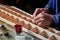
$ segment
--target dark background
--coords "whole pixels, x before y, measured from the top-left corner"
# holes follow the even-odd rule
[[[46,4],[47,4],[49,0],[2,0],[2,3],[6,5],[15,6],[31,14],[33,14],[36,8],[44,8]],[[54,9],[53,11],[50,7],[49,12],[49,14],[55,14]],[[59,2],[58,6],[59,5],[59,11],[60,9],[60,5],[59,4],[60,4],[60,0]],[[17,1],[18,1],[18,2],[17,3]]]
[[[17,2],[16,3],[17,0],[3,0],[3,4],[9,5],[13,5],[27,12],[32,14],[36,8],[42,8],[47,4],[49,0],[20,0]]]

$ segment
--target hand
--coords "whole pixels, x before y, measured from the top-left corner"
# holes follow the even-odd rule
[[[39,10],[41,9],[37,8],[34,13],[33,16],[35,23],[41,27],[45,28],[46,27],[50,26],[52,21],[52,15],[45,13],[45,11],[41,11]]]

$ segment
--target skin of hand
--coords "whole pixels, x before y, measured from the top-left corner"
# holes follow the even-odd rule
[[[53,15],[51,15],[44,12],[46,11],[38,12],[43,9],[37,8],[34,13],[33,15],[34,21],[37,25],[43,28],[50,26],[52,22]]]

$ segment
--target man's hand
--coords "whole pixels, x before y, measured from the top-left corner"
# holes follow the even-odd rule
[[[43,11],[43,8],[39,9],[40,8],[37,8],[34,13],[33,15],[34,21],[35,23],[39,25],[39,26],[44,28],[51,25],[52,19],[52,15],[46,13],[44,9]],[[41,12],[41,10],[42,10],[42,11]]]

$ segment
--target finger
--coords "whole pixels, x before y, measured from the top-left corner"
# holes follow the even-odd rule
[[[40,18],[44,18],[43,17],[42,13],[38,13],[40,14],[38,15],[33,19],[36,20]]]
[[[39,18],[41,19],[37,19],[36,22],[37,23],[41,22],[45,20],[44,18]]]
[[[36,8],[35,12],[33,13],[33,17],[35,17],[39,8]]]
[[[46,14],[48,12],[48,8],[43,8],[43,10]]]
[[[39,15],[38,15],[33,19],[36,20],[37,20],[41,18],[47,19],[47,15],[49,14],[45,13],[44,14],[44,10],[41,14],[40,12]]]
[[[47,26],[50,25],[50,22],[46,20],[42,20],[44,21],[41,21],[41,25],[43,26]],[[38,22],[38,24],[39,24],[39,23]]]
[[[45,11],[40,12],[43,13],[45,13]]]
[[[49,10],[46,8],[36,8],[36,9],[33,15],[38,14],[42,12],[47,13],[45,11]]]
[[[35,13],[34,11],[33,17],[35,17],[40,13],[42,12],[42,8],[36,8]]]
[[[38,25],[40,26],[42,23],[43,22],[39,22]]]
[[[38,26],[39,26],[43,28],[44,28],[44,26],[41,21],[40,23],[39,21]]]
[[[37,12],[36,17],[39,13],[44,12],[46,11],[43,11],[43,8],[38,8],[36,14]]]

